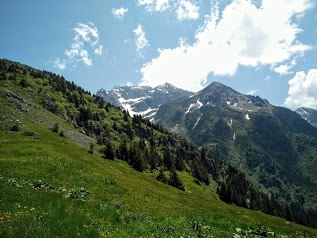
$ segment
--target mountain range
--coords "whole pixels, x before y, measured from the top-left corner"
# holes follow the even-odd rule
[[[221,83],[213,82],[202,90],[196,93],[181,91],[170,85],[164,85],[154,89],[147,87],[143,88],[142,95],[138,87],[118,87],[107,94],[115,94],[118,102],[132,102],[135,98],[142,99],[136,103],[144,106],[148,91],[156,93],[157,89],[168,87],[179,93],[167,97],[162,101],[156,101],[156,106],[151,115],[151,119],[173,132],[186,137],[199,147],[204,148],[208,153],[221,160],[234,166],[248,175],[249,179],[263,190],[280,194],[283,200],[299,202],[306,207],[314,207],[317,202],[315,195],[317,191],[317,181],[314,170],[317,166],[316,156],[317,152],[317,129],[308,123],[313,121],[310,116],[303,119],[298,113],[303,110],[298,109],[297,113],[285,108],[272,105],[265,99],[251,95],[244,95]],[[306,116],[313,115],[313,111],[307,109],[310,114],[304,112]],[[127,104],[121,104],[116,105],[129,109]],[[160,98],[151,97],[151,103]],[[129,98],[134,89],[137,94]],[[133,108],[137,108],[134,104],[130,104]],[[170,90],[165,90],[167,96]],[[124,94],[124,101],[120,98]],[[144,111],[149,107],[143,107]],[[133,113],[138,111],[134,109]]]
[[[286,200],[296,200],[309,207],[316,207],[317,181],[314,170],[317,166],[316,156],[317,152],[317,129],[311,125],[298,114],[288,109],[271,105],[268,101],[257,96],[244,95],[220,83],[214,82],[200,91],[190,96],[184,96],[164,104],[160,107],[155,116],[155,121],[175,132],[180,133],[188,138],[199,147],[203,147],[215,157],[231,164],[243,171],[257,184],[272,192],[277,192]],[[301,198],[303,193],[305,198]]]
[[[115,106],[116,106],[129,111],[128,112],[132,115],[136,114],[141,115],[149,120],[154,121],[155,116],[159,108],[164,104],[168,102],[172,101],[178,97],[185,96],[190,96],[194,94],[194,93],[178,88],[171,84],[167,83],[156,87],[144,86],[117,86],[112,89],[108,91],[101,89],[97,91],[96,95],[102,97],[105,101],[110,103]],[[296,108],[295,112],[312,125],[317,127],[317,110],[311,108],[301,107],[297,109]],[[156,120],[160,120],[159,116]]]
[[[76,233],[89,237],[150,237],[154,236],[229,237],[260,233],[267,236],[272,229],[278,237],[296,237],[308,234],[317,234],[316,230],[301,227],[267,215],[262,212],[313,227],[317,227],[315,166],[317,129],[297,114],[287,109],[273,106],[266,100],[253,96],[241,94],[216,81],[197,93],[182,92],[163,103],[156,102],[157,109],[150,120],[121,108],[106,102],[98,95],[94,95],[61,76],[7,60],[0,60],[0,136],[0,186],[0,237],[36,237],[43,233],[45,237],[69,237]],[[171,91],[178,91],[174,86],[166,84],[149,90],[155,95],[164,93],[166,99]],[[134,98],[143,98],[138,103],[149,98],[140,93]],[[265,224],[255,228],[251,227],[256,223]],[[137,104],[126,104],[137,109]],[[118,89],[118,95],[124,95],[123,91]],[[127,96],[120,101],[130,101]]]

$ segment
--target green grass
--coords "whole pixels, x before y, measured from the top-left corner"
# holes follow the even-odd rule
[[[152,174],[145,172],[141,173],[131,169],[125,162],[104,160],[99,154],[88,154],[87,149],[80,147],[65,137],[61,137],[50,130],[51,124],[41,120],[30,121],[30,117],[39,117],[46,112],[34,108],[28,113],[18,113],[14,108],[8,109],[11,114],[2,116],[11,117],[1,123],[0,138],[0,237],[177,237],[233,237],[236,228],[246,229],[257,224],[265,224],[272,230],[282,234],[293,234],[296,238],[296,232],[304,232],[312,237],[317,237],[316,230],[288,223],[284,220],[266,215],[261,213],[226,204],[220,201],[215,191],[216,187],[213,183],[209,186],[196,184],[191,176],[185,173],[180,173],[181,178],[185,185],[186,191],[181,191],[155,180]],[[56,188],[63,187],[68,191],[72,189],[83,188],[89,192],[89,198],[84,201],[67,197],[64,193],[48,189],[35,189],[31,186],[15,187],[8,179],[19,178],[28,179],[32,182],[40,180],[44,181]],[[18,132],[13,132],[9,130],[18,118],[24,128]],[[59,122],[62,127],[70,130],[69,126],[56,116],[50,115],[52,121]],[[29,131],[36,132],[33,136],[24,134]],[[4,101],[1,101],[2,106],[7,106]]]
[[[305,233],[309,237],[317,237],[317,230],[301,226],[258,212],[223,203],[216,193],[216,185],[213,181],[210,186],[196,184],[193,177],[184,172],[178,173],[185,186],[185,192],[157,181],[152,173],[136,171],[123,161],[112,161],[103,159],[99,154],[88,154],[89,143],[95,140],[73,129],[72,125],[37,105],[43,99],[29,98],[28,92],[12,85],[0,88],[0,237],[218,237],[232,237],[238,227],[244,230],[257,224],[264,224],[272,231],[291,237],[298,237]],[[6,100],[6,89],[13,89],[31,103],[27,106],[28,112],[22,112],[17,108],[15,103]],[[90,192],[83,200],[69,195],[72,192],[81,190]],[[59,123],[60,128],[64,130],[66,136],[62,137],[55,133],[51,129],[55,123]],[[33,183],[40,181],[49,185],[38,189],[34,188]],[[21,131],[10,131],[15,124],[22,125]]]

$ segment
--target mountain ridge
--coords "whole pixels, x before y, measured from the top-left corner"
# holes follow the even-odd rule
[[[315,207],[316,201],[313,194],[317,192],[317,182],[311,167],[317,167],[317,162],[313,159],[317,153],[315,145],[317,145],[317,130],[296,113],[286,108],[273,106],[265,99],[255,96],[242,94],[220,83],[215,82],[191,96],[186,96],[174,101],[168,102],[161,106],[155,116],[155,121],[174,132],[185,136],[198,146],[204,148],[214,156],[233,165],[246,173],[254,183],[272,192],[277,191],[284,199],[289,201],[298,199],[295,190],[296,185],[301,187],[306,199],[305,206],[310,207]]]
[[[309,123],[315,127],[317,127],[317,110],[315,109],[305,107],[301,107],[295,110],[295,112],[299,114],[302,118],[309,122]]]
[[[163,104],[176,98],[180,96],[192,94],[190,92],[182,89],[180,89],[169,83],[165,83],[165,84],[154,87],[146,86],[115,86],[112,90],[108,91],[101,89],[95,95],[102,97],[105,101],[110,103],[123,109],[128,110],[131,115],[138,114],[150,120],[153,119],[159,107]]]

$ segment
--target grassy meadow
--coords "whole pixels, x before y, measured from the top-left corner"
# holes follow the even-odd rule
[[[122,161],[113,161],[104,159],[99,153],[89,154],[87,149],[78,145],[71,140],[51,131],[52,126],[57,122],[67,135],[72,133],[82,140],[93,140],[73,129],[67,122],[37,106],[29,106],[29,112],[21,112],[5,99],[5,87],[1,91],[1,109],[0,146],[0,237],[243,237],[243,231],[247,231],[252,226],[255,230],[259,223],[263,227],[256,230],[264,230],[264,234],[275,234],[279,237],[317,237],[317,231],[312,229],[301,226],[258,212],[223,203],[216,193],[216,186],[213,182],[210,186],[196,184],[191,176],[185,173],[178,173],[185,186],[186,191],[182,191],[157,181],[150,172],[138,172]],[[10,131],[15,124],[21,125],[21,131]]]

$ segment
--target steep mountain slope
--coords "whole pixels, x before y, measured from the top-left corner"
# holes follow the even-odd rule
[[[41,237],[45,238],[56,237],[179,237],[218,237],[231,238],[236,229],[249,230],[248,227],[255,227],[250,231],[263,233],[274,232],[277,237],[317,237],[317,230],[297,225],[278,218],[235,206],[225,204],[218,199],[214,185],[199,185],[193,182],[193,178],[182,172],[179,174],[186,188],[187,192],[182,191],[155,180],[151,173],[134,171],[126,162],[106,160],[97,154],[89,154],[85,148],[79,146],[66,137],[62,137],[51,131],[52,124],[46,121],[50,118],[53,123],[58,122],[64,130],[77,135],[84,140],[86,136],[74,129],[70,124],[59,117],[43,109],[23,92],[14,90],[16,95],[22,95],[28,103],[28,113],[24,113],[7,101],[2,87],[0,101],[1,109],[0,116],[6,119],[1,121],[0,134],[1,141],[0,146],[0,237]],[[19,131],[13,131],[9,130],[19,120],[24,127]],[[256,224],[266,224],[266,227],[260,227],[256,230]]]
[[[168,83],[163,84],[165,85],[158,86],[153,88],[148,86],[134,86],[116,87],[109,91],[105,91],[104,89],[99,90],[95,95],[102,97],[105,101],[122,108],[128,110],[131,115],[138,114],[150,120],[154,117],[158,109],[161,105],[178,97],[184,95],[189,95],[190,92],[178,88]]]
[[[182,138],[172,135],[156,125],[138,116],[131,117],[97,97],[93,96],[73,83],[67,82],[63,77],[6,60],[0,60],[0,136],[1,140],[0,147],[0,237],[70,237],[74,236],[97,237],[167,237],[174,236],[209,237],[232,237],[232,232],[239,232],[256,223],[265,223],[278,234],[307,235],[315,236],[317,231],[287,223],[283,220],[234,206],[227,205],[220,201],[216,192],[219,173],[218,163],[204,152]],[[224,166],[221,171],[233,182],[238,183],[233,179],[237,174],[240,182],[246,185],[242,175],[229,168],[228,177]],[[252,229],[247,232],[268,234],[268,228],[261,226],[256,230]],[[260,201],[264,194],[259,193],[249,201]],[[240,186],[234,188],[235,196],[239,196]],[[295,216],[291,214],[287,219],[296,220]],[[261,210],[261,207],[252,207]]]
[[[53,125],[51,118],[47,117],[53,131],[57,132],[90,150],[92,152],[96,151],[103,154],[107,159],[119,159],[124,160],[129,163],[132,167],[139,171],[149,170],[154,171],[159,169],[163,171],[169,171],[175,175],[175,179],[178,180],[176,171],[182,171],[186,170],[194,175],[199,182],[203,182],[209,185],[209,174],[216,178],[217,172],[217,162],[208,156],[204,156],[204,161],[201,161],[200,151],[195,145],[190,143],[183,138],[175,137],[160,127],[137,115],[131,117],[124,109],[123,111],[103,101],[103,99],[97,96],[93,96],[88,92],[73,83],[68,82],[61,76],[45,71],[36,70],[29,67],[8,61],[0,60],[1,77],[1,81],[7,89],[3,91],[3,97],[22,113],[28,113],[31,105],[24,98],[22,94],[9,90],[11,88],[22,92],[29,97],[33,97],[33,101],[37,103],[37,105],[67,121],[83,134],[86,135],[85,140],[79,139],[72,133],[65,129],[60,129],[58,124]],[[17,122],[11,130],[19,130],[20,126]],[[160,179],[167,183],[172,183],[163,177],[160,175]],[[202,165],[202,163],[208,166],[209,172]],[[198,170],[200,174],[195,173]]]
[[[204,148],[214,156],[230,163],[240,170],[246,172],[254,183],[260,185],[270,192],[278,195],[281,199],[291,202],[295,202],[308,207],[316,208],[317,180],[314,169],[317,165],[317,130],[297,114],[288,109],[271,105],[268,101],[257,96],[243,95],[220,83],[214,82],[200,92],[188,97],[183,97],[163,105],[158,111],[155,118],[160,124],[186,136],[197,145]]]
[[[317,127],[317,110],[310,108],[301,107],[295,110],[296,114],[297,113],[304,119],[308,122],[315,127]]]

